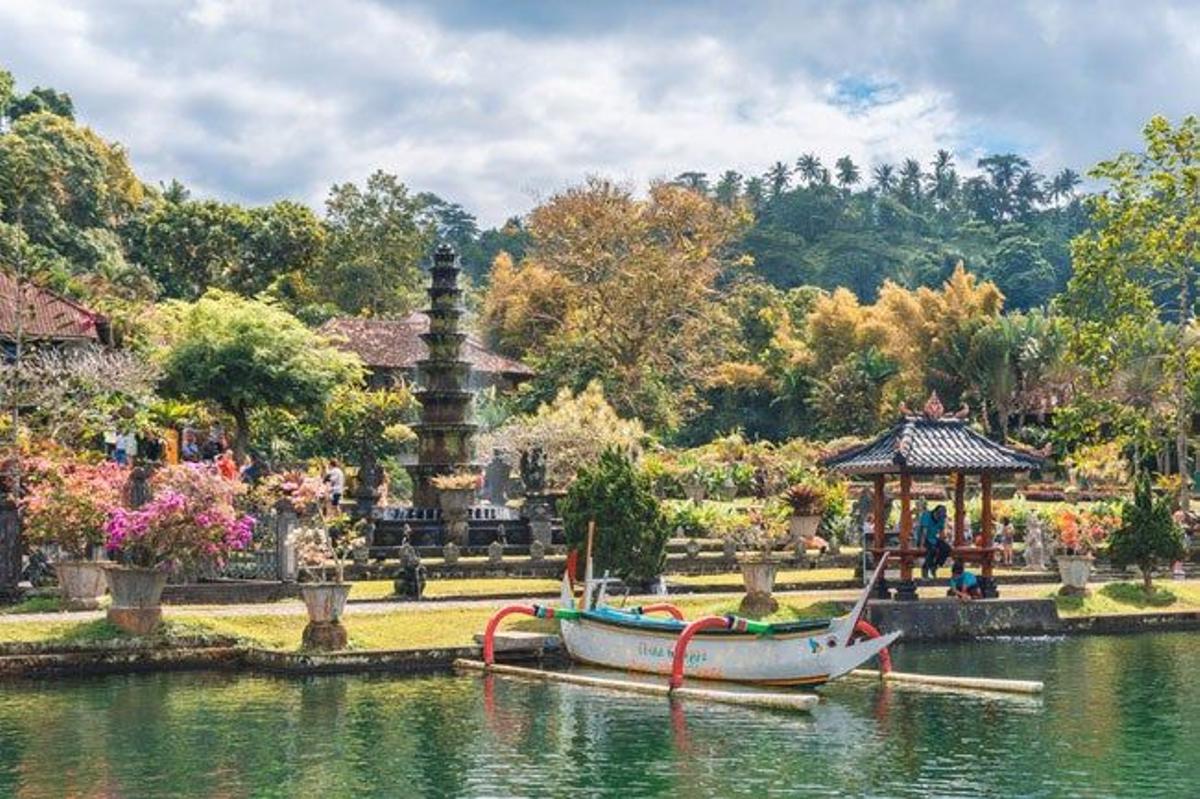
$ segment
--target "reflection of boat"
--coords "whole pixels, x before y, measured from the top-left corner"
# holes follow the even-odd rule
[[[775,623],[758,622],[734,616],[710,617],[689,623],[681,618],[650,618],[646,610],[665,610],[676,617],[681,615],[669,604],[622,610],[600,604],[589,609],[537,608],[538,614],[559,619],[564,646],[574,660],[610,668],[694,678],[773,685],[819,684],[840,677],[876,656],[899,636],[898,632],[880,636],[861,618],[872,587],[879,574],[879,568],[849,614],[837,618]],[[673,669],[681,665],[682,673],[675,675]]]

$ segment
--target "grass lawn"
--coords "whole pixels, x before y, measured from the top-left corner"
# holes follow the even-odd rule
[[[494,608],[436,609],[426,611],[355,615],[351,609],[345,619],[352,649],[402,649],[463,646],[474,643],[473,634],[482,631]],[[168,619],[156,641],[165,643],[214,634],[241,639],[263,647],[290,650],[298,649],[306,619],[303,615],[189,616],[172,620],[169,606],[165,611]],[[0,618],[0,642],[42,642],[80,646],[129,637],[102,620],[82,622],[7,622]],[[676,602],[690,618],[712,614],[721,615],[737,611],[738,597],[712,598],[694,597]],[[811,604],[784,604],[769,620],[777,621],[833,616],[837,607],[818,601]],[[557,622],[528,618],[519,618],[505,623],[504,629],[550,632],[556,631]]]
[[[1060,596],[1055,592],[1048,595],[1055,600],[1059,614],[1065,616],[1078,616],[1137,613],[1159,610],[1182,611],[1200,610],[1200,584],[1190,583],[1179,583],[1168,580],[1155,581],[1153,594],[1145,594],[1140,583],[1109,583],[1099,587],[1092,586],[1089,596]]]
[[[519,594],[542,593],[550,591],[557,592],[561,582],[555,580],[532,578],[480,578],[478,579],[432,579],[427,582],[425,596],[432,598],[451,597],[474,597],[501,594]],[[393,593],[393,580],[354,581],[350,595],[352,599],[385,599],[391,597]]]

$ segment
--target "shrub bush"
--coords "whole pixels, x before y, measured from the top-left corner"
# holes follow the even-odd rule
[[[645,585],[660,575],[665,564],[666,548],[671,529],[667,516],[653,492],[650,479],[635,467],[630,457],[615,447],[603,451],[596,462],[581,469],[560,505],[568,545],[582,553],[586,550],[588,523],[594,520],[596,527],[593,554],[596,574],[612,573],[629,583]]]

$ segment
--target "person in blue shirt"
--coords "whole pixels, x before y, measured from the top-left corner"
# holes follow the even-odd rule
[[[962,560],[956,560],[952,567],[952,575],[950,579],[948,595],[964,600],[977,599],[982,599],[982,590],[977,577],[972,573],[966,571]]]
[[[939,553],[945,529],[946,517],[946,509],[944,505],[939,505],[930,510],[925,510],[920,515],[917,528],[917,539],[924,548],[926,553],[922,568],[922,579],[936,579],[936,570],[941,564],[939,560]]]

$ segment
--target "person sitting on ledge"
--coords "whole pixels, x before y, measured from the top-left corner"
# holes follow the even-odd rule
[[[954,560],[947,596],[954,596],[962,600],[982,599],[982,591],[977,577],[972,573],[966,571],[962,560]]]

